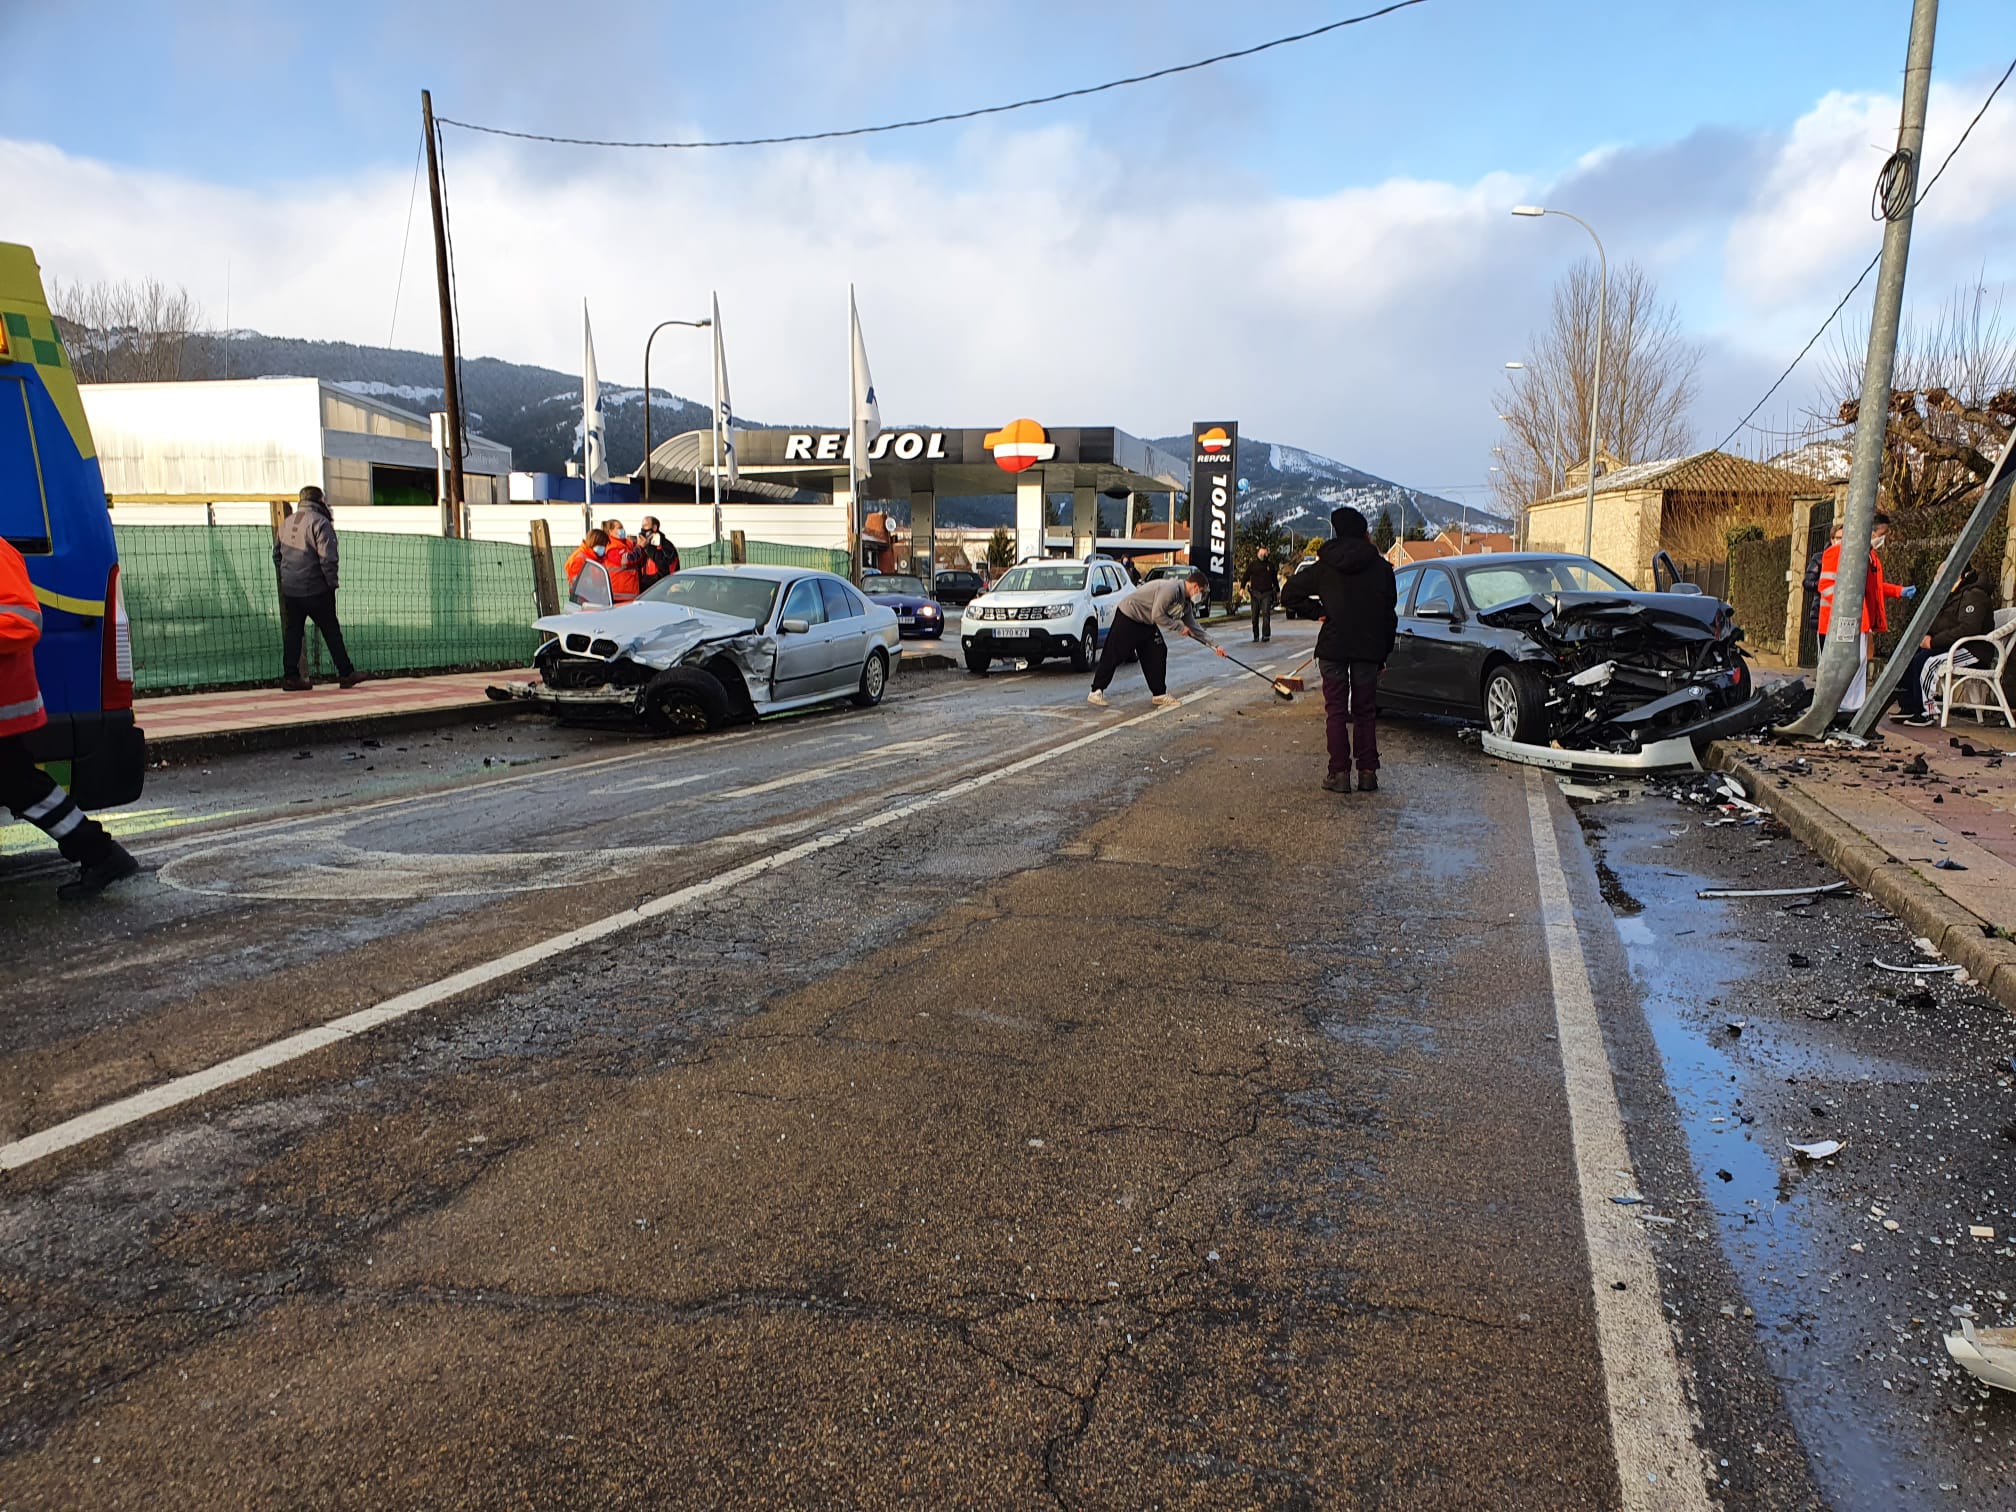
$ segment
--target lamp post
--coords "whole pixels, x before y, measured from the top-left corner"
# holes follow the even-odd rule
[[[712,323],[710,319],[694,321],[673,319],[660,322],[647,337],[644,353],[644,451],[642,497],[644,502],[650,502],[651,466],[651,409],[650,356],[651,346],[657,334],[668,326],[681,326],[696,329],[709,329]],[[697,484],[695,502],[698,502]]]
[[[1569,212],[1531,205],[1513,206],[1512,215],[1529,218],[1554,215],[1572,220],[1590,234],[1598,249],[1600,274],[1598,319],[1596,323],[1590,406],[1587,490],[1585,512],[1585,556],[1593,555],[1593,526],[1604,331],[1607,320],[1607,257],[1600,239],[1587,222]]]

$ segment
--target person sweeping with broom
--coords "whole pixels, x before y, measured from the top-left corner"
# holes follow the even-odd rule
[[[1334,537],[1319,549],[1316,567],[1297,574],[1288,585],[1284,610],[1318,613],[1323,621],[1316,648],[1323,679],[1329,771],[1321,784],[1325,791],[1350,793],[1354,745],[1360,792],[1376,792],[1379,761],[1376,730],[1376,698],[1378,677],[1393,648],[1397,631],[1395,574],[1392,567],[1371,543],[1366,517],[1354,508],[1340,507],[1331,516]]]
[[[1167,693],[1165,679],[1168,651],[1162,631],[1165,627],[1204,644],[1221,657],[1227,655],[1199,626],[1194,605],[1208,593],[1209,577],[1199,569],[1184,577],[1153,580],[1127,592],[1116,606],[1115,617],[1095,671],[1088,702],[1099,708],[1109,705],[1104,691],[1121,663],[1138,651],[1142,672],[1155,705],[1173,705],[1179,701]]]

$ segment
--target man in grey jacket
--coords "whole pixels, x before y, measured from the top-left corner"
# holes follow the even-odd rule
[[[312,620],[320,632],[338,672],[340,688],[352,688],[365,679],[348,655],[336,611],[339,555],[335,528],[321,488],[311,485],[300,490],[298,507],[281,523],[272,555],[280,578],[283,628],[283,688],[293,691],[308,690],[312,685],[302,672],[305,622]]]
[[[1179,701],[1166,692],[1167,645],[1162,633],[1166,627],[1210,647],[1221,657],[1227,654],[1200,628],[1194,605],[1208,593],[1209,578],[1203,572],[1194,570],[1185,577],[1157,579],[1126,592],[1117,606],[1114,621],[1097,665],[1088,702],[1102,708],[1109,704],[1104,692],[1120,664],[1136,652],[1154,704],[1171,706]]]

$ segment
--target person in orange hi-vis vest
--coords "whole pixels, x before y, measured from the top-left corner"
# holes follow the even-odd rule
[[[63,857],[80,865],[79,877],[58,887],[58,897],[68,902],[88,898],[140,870],[134,858],[75,804],[69,793],[36,765],[28,747],[28,734],[48,723],[34,666],[34,649],[42,634],[42,614],[22,556],[11,543],[0,537],[0,807],[42,829],[56,843]]]
[[[630,536],[620,520],[611,519],[604,522],[603,528],[609,537],[608,551],[604,562],[609,571],[612,597],[619,604],[634,600],[643,590],[642,576],[643,552],[638,542]]]
[[[1891,519],[1884,513],[1876,514],[1862,605],[1856,673],[1840,705],[1841,714],[1860,710],[1867,697],[1872,635],[1888,631],[1887,601],[1893,599],[1914,599],[1917,588],[1887,583],[1878,553],[1886,543]],[[1824,640],[1832,623],[1833,599],[1840,572],[1841,543],[1837,540],[1823,552],[1818,580],[1820,606],[1818,632]]]

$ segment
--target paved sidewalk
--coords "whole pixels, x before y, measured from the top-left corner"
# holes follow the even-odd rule
[[[436,722],[446,724],[508,711],[485,698],[485,687],[523,673],[490,671],[429,676],[376,678],[344,691],[333,682],[319,683],[309,692],[286,692],[276,687],[143,698],[136,700],[135,715],[155,755],[179,756],[223,749],[257,749],[302,738]]]
[[[330,680],[302,693],[271,687],[141,698],[135,704],[136,721],[144,728],[152,757],[187,759],[224,752],[276,749],[310,738],[326,739],[521,717],[538,712],[528,706],[503,704],[486,699],[486,687],[536,677],[529,668],[371,679],[346,691]],[[899,672],[949,668],[958,664],[938,642],[904,642],[895,670]]]
[[[2006,1005],[2016,1010],[2016,731],[1964,717],[1948,728],[1912,729],[1883,721],[1883,744],[1859,750],[1801,744],[1765,745],[1723,741],[1710,748],[1710,764],[1734,772],[1793,832],[1986,985]]]

